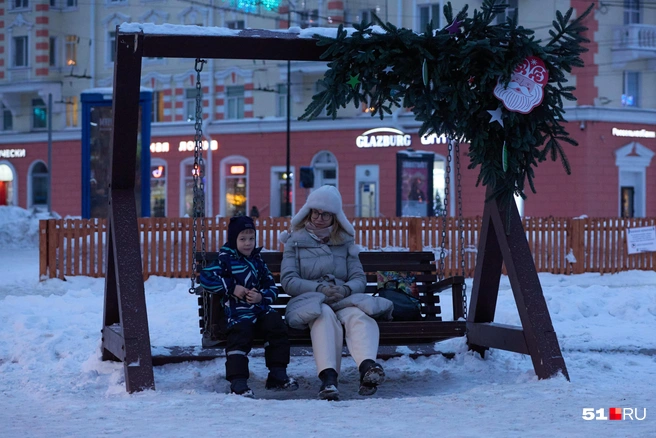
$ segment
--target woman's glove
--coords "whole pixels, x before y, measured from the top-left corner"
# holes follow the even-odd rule
[[[317,287],[317,291],[323,293],[326,297],[325,304],[332,304],[344,298],[346,296],[341,292],[345,290],[343,286],[331,286],[322,284]]]

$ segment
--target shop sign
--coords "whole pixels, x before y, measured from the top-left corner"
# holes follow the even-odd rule
[[[407,134],[397,129],[391,128],[375,128],[365,132],[356,138],[356,144],[358,148],[383,147],[407,147],[411,145],[411,135]]]
[[[448,140],[446,136],[447,135],[442,134],[438,136],[437,134],[433,133],[429,135],[425,135],[421,137],[421,144],[423,145],[446,144],[447,144]]]
[[[26,150],[24,149],[0,149],[0,158],[22,158],[26,157]]]
[[[644,129],[640,130],[629,130],[616,128],[612,128],[612,135],[615,136],[622,137],[645,138],[656,138],[656,131],[649,131]]]
[[[195,141],[182,141],[179,143],[179,147],[178,151],[183,152],[189,152],[195,150]],[[203,150],[208,150],[211,146],[211,150],[218,150],[218,143],[215,139],[209,142],[205,139],[202,143]]]
[[[160,153],[169,152],[169,143],[167,142],[155,142],[151,143],[150,148],[151,153]]]

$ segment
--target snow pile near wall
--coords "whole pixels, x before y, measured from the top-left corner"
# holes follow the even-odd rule
[[[0,248],[7,249],[26,247],[38,247],[39,235],[39,220],[43,219],[47,219],[51,217],[48,213],[37,212],[13,206],[0,206]]]

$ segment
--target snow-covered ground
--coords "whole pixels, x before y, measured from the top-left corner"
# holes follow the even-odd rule
[[[339,384],[343,402],[317,401],[318,382],[312,357],[293,357],[288,371],[300,381],[300,390],[292,393],[273,393],[263,389],[267,371],[261,357],[251,358],[251,382],[257,400],[230,395],[224,376],[224,360],[168,365],[155,368],[156,391],[126,394],[122,364],[100,361],[100,350],[104,280],[81,277],[39,282],[35,218],[20,209],[0,208],[0,437],[90,437],[112,435],[147,437],[227,436],[304,437],[342,436],[535,437],[656,437],[656,334],[656,272],[631,271],[613,275],[588,274],[573,276],[539,275],[571,379],[559,376],[546,380],[537,380],[529,357],[494,349],[485,361],[467,351],[462,339],[448,341],[439,348],[457,352],[453,360],[437,356],[414,359],[404,356],[382,362],[388,377],[375,396],[368,398],[357,396],[357,371],[350,357],[344,360]],[[200,345],[195,296],[187,294],[188,281],[154,277],[145,282],[152,346]],[[582,420],[583,408],[602,409],[607,417],[611,407],[634,408],[644,420],[590,421]],[[502,279],[496,322],[518,324],[518,316],[507,278]]]

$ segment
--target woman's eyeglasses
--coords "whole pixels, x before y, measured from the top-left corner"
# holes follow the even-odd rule
[[[316,210],[312,210],[311,213],[311,218],[314,219],[318,219],[320,216],[322,220],[327,221],[333,218],[333,214],[329,212],[320,212]]]

